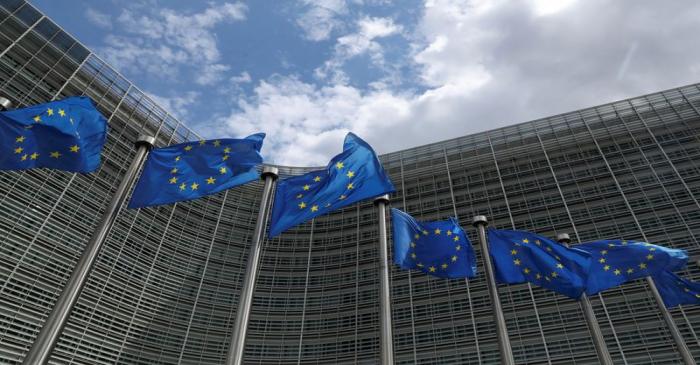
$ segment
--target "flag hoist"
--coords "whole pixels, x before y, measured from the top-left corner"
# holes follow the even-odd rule
[[[391,301],[390,296],[391,294],[389,268],[389,262],[387,238],[386,225],[386,205],[389,201],[389,195],[383,195],[374,199],[374,202],[377,208],[379,231],[379,272],[378,272],[380,284],[380,314],[381,336],[381,363],[384,365],[394,365],[393,346],[392,319],[391,314]]]
[[[33,365],[46,364],[69,317],[71,311],[76,303],[109,232],[115,221],[118,212],[121,208],[136,177],[155,141],[155,137],[140,135],[135,143],[137,148],[136,154],[111,200],[99,224],[86,247],[52,310],[41,329],[39,334],[23,361],[23,365]]]

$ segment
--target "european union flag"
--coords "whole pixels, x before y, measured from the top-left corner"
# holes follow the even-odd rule
[[[588,279],[586,293],[591,295],[622,284],[626,282],[658,273],[665,270],[670,271],[675,271],[685,266],[688,258],[687,253],[682,250],[668,248],[644,242],[621,240],[603,240],[576,245],[575,247],[591,254],[592,259]]]
[[[201,140],[197,142],[189,142],[156,149],[151,152],[145,165],[141,176],[130,201],[129,208],[138,208],[190,200],[219,192],[258,179],[259,173],[256,168],[263,161],[260,152],[265,134],[259,133],[240,139]]]
[[[431,275],[443,278],[470,278],[476,276],[476,263],[474,251],[467,236],[456,220],[452,218],[445,221],[425,222],[418,222],[408,214],[398,209],[391,209],[393,229],[394,253],[394,262],[403,269],[416,269]]]
[[[669,308],[684,304],[689,304],[700,305],[700,283],[689,281],[691,280],[684,279],[668,271],[663,271],[653,276],[654,283],[659,291],[666,307]]]
[[[0,170],[22,170],[34,168],[49,168],[74,172],[88,173],[96,170],[100,164],[100,153],[106,139],[107,129],[107,122],[88,97],[71,97],[65,99],[14,110],[0,112]]]
[[[490,254],[494,262],[496,278],[499,282],[508,284],[529,282],[575,299],[579,298],[585,289],[586,276],[590,263],[590,255],[586,252],[566,247],[547,238],[529,232],[506,230],[497,230],[490,227],[488,234],[490,249]]]
[[[343,152],[331,159],[325,170],[320,170],[282,180],[277,187],[272,213],[269,237],[273,237],[292,227],[316,217],[365,199],[371,198],[395,191],[394,187],[385,172],[372,148],[364,141],[352,133],[348,133],[344,142]]]

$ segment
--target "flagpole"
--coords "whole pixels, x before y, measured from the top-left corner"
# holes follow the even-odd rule
[[[606,365],[614,365],[606,344],[600,327],[596,317],[591,303],[585,292],[580,296],[580,304],[584,313],[586,321],[592,336],[594,344],[600,363]],[[570,236],[566,233],[557,234],[557,241],[568,248],[571,241]]]
[[[646,280],[653,294],[662,315],[670,331],[683,360],[686,365],[692,365],[697,364],[690,352],[676,324],[668,309],[665,305],[661,296],[651,276],[646,276]]]
[[[23,361],[23,365],[38,365],[48,363],[51,353],[57,342],[74,306],[77,302],[81,292],[88,278],[98,256],[100,250],[106,240],[107,236],[117,217],[120,210],[137,175],[155,141],[153,136],[140,135],[135,144],[137,148],[136,154],[108,206],[97,228],[91,238],[52,310]]]
[[[225,364],[230,365],[241,365],[243,361],[247,328],[249,320],[258,270],[262,249],[262,244],[266,227],[271,197],[275,182],[278,177],[278,168],[270,166],[264,166],[261,174],[264,184],[258,216],[249,252],[246,268],[245,280],[242,287],[231,341]]]
[[[379,254],[380,302],[381,340],[381,364],[386,365],[394,365],[393,342],[390,291],[390,285],[388,249],[386,226],[386,204],[389,203],[389,196],[385,194],[379,197],[375,198],[374,202],[377,208],[379,228]]]
[[[501,352],[501,364],[506,365],[514,365],[515,363],[508,335],[505,319],[500,301],[496,284],[493,266],[490,255],[485,229],[488,223],[487,218],[481,214],[473,218],[473,224],[477,229],[484,262],[487,285],[491,302],[494,309],[494,316],[496,320],[497,332],[500,354]]]
[[[0,96],[0,111],[6,111],[12,108],[12,103],[9,99]]]

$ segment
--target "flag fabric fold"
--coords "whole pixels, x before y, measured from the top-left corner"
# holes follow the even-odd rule
[[[95,107],[91,99],[81,96],[36,105],[14,110],[0,112],[0,170],[22,170],[34,168],[47,168],[74,172],[87,173],[95,171],[101,163],[101,151],[107,137],[107,120]]]
[[[293,177],[280,181],[276,190],[269,231],[269,237],[273,237],[292,227],[316,217],[365,199],[371,198],[395,191],[394,187],[384,170],[374,151],[367,143],[352,133],[348,133],[345,139],[342,153],[332,158],[324,170],[313,171],[300,176]]]
[[[419,222],[407,213],[397,209],[391,209],[393,238],[394,244],[394,263],[405,270],[415,269],[431,275],[443,278],[471,278],[476,276],[476,261],[474,251],[467,236],[454,217],[444,221],[424,222]]]
[[[228,139],[206,140],[183,143],[153,150],[149,155],[129,203],[129,208],[140,208],[195,199],[212,194],[259,179],[257,168],[262,162],[261,150],[265,134],[260,132],[242,139]]]
[[[490,255],[493,260],[497,282],[511,284],[528,282],[576,299],[585,291],[586,277],[590,263],[590,255],[583,251],[566,247],[547,238],[529,232],[509,230],[500,230],[489,228],[488,235]]]
[[[700,305],[700,283],[691,281],[680,277],[672,272],[667,271],[663,271],[654,275],[653,276],[653,280],[667,308],[671,308],[676,306],[685,304]]]
[[[591,256],[591,265],[588,277],[586,293],[590,295],[618,286],[626,282],[666,271],[675,271],[685,266],[688,258],[686,251],[676,249],[672,249],[644,242],[621,240],[601,240],[575,245],[577,249],[588,252]]]

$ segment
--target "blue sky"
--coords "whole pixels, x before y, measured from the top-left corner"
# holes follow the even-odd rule
[[[36,0],[34,4],[185,123],[207,138],[244,136],[260,131],[268,133],[263,153],[269,162],[301,166],[322,165],[341,149],[343,136],[351,130],[370,142],[378,152],[389,152],[681,85],[700,81],[700,50],[695,39],[700,30],[700,4],[691,0],[679,0],[675,2],[598,0],[324,0],[255,1],[105,0]]]

